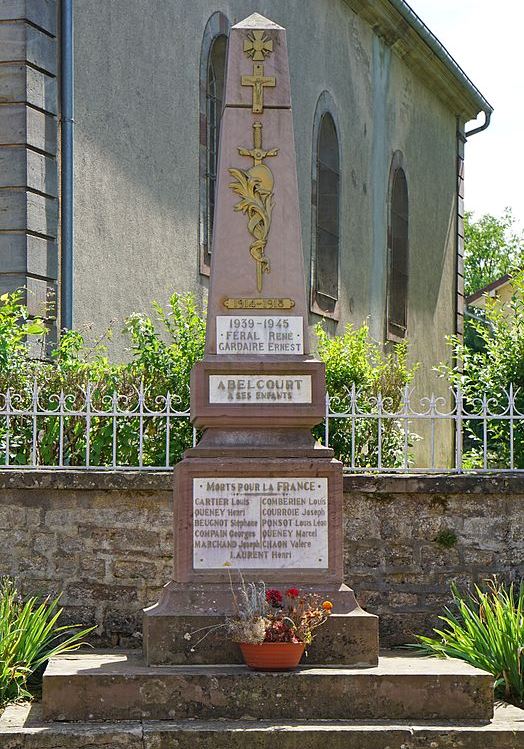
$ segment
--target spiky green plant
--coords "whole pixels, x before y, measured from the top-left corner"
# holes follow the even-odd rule
[[[446,626],[441,629],[433,629],[438,638],[418,636],[417,648],[427,655],[458,658],[491,673],[495,678],[495,695],[519,706],[524,706],[524,582],[517,591],[513,584],[507,586],[495,580],[487,580],[485,591],[476,585],[474,594],[462,594],[454,584],[451,588],[456,612],[447,607],[444,615],[439,617]]]
[[[24,602],[21,598],[13,581],[7,577],[0,580],[0,705],[14,700],[27,699],[32,696],[28,687],[28,681],[50,658],[68,652],[74,651],[84,644],[83,640],[95,627],[81,629],[77,626],[59,626],[58,622],[62,612],[59,603],[60,596],[53,599],[47,598],[39,603],[36,597],[30,597]]]

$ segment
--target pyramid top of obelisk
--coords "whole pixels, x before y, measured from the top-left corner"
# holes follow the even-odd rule
[[[256,12],[255,12],[233,26],[233,29],[244,29],[248,28],[257,29],[276,29],[284,32],[284,28],[271,20]]]
[[[291,101],[286,34],[285,29],[259,14],[255,13],[232,27],[229,43],[228,66],[226,76],[226,106],[251,106],[253,94],[261,105],[256,113],[263,114],[264,109],[277,107],[291,108]],[[254,81],[258,82],[249,83],[250,78]]]

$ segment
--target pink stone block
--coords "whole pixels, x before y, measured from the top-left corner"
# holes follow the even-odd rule
[[[289,314],[303,316],[307,322],[307,309],[295,156],[292,115],[291,110],[266,110],[262,116],[253,115],[249,109],[226,108],[222,123],[217,195],[217,210],[212,247],[211,282],[208,311],[206,354],[216,354],[216,335],[215,316],[229,313],[223,303],[226,298],[239,297],[290,298],[296,303]],[[248,170],[253,166],[253,159],[239,154],[238,147],[252,149],[253,127],[254,122],[262,122],[263,149],[279,148],[278,155],[265,159],[264,163],[270,168],[274,179],[274,206],[265,254],[270,263],[271,271],[263,274],[263,290],[260,294],[257,288],[256,264],[250,254],[251,237],[246,216],[235,208],[240,199],[229,186],[234,180],[228,169],[233,168]],[[268,315],[268,310],[250,310],[249,314]],[[308,341],[304,339],[304,354],[309,353]],[[307,324],[304,333],[307,340]]]

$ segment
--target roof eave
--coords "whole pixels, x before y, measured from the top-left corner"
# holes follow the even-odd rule
[[[465,300],[466,304],[471,304],[485,296],[502,288],[512,281],[512,277],[510,274],[506,274],[468,296]]]
[[[493,108],[442,44],[404,0],[345,0],[352,10],[369,23],[375,33],[402,58],[405,63],[432,86],[433,90],[443,99],[464,122],[475,119],[481,112],[485,112],[488,120]]]

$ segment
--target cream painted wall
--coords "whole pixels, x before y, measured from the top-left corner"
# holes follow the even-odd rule
[[[214,11],[221,10],[233,24],[256,10],[287,27],[305,259],[309,269],[311,242],[311,166],[313,117],[321,91],[328,90],[336,103],[342,153],[340,323],[327,325],[332,332],[340,331],[346,321],[358,325],[368,317],[374,336],[383,340],[385,314],[387,193],[391,157],[398,148],[404,152],[410,200],[409,336],[413,343],[412,359],[423,360],[428,367],[449,355],[443,337],[454,330],[455,116],[342,0],[155,0],[150,4],[140,0],[77,0],[75,12],[75,327],[90,325],[96,335],[114,320],[118,331],[124,317],[134,311],[148,311],[152,298],[164,303],[172,292],[192,290],[203,303],[208,282],[199,272],[199,65],[202,37],[207,20]],[[113,345],[114,356],[124,356],[122,339],[117,335]]]
[[[512,298],[515,290],[510,279],[496,288],[482,295],[469,304],[470,306],[479,309],[484,310],[486,307],[486,298],[495,299],[502,305],[508,305]]]

